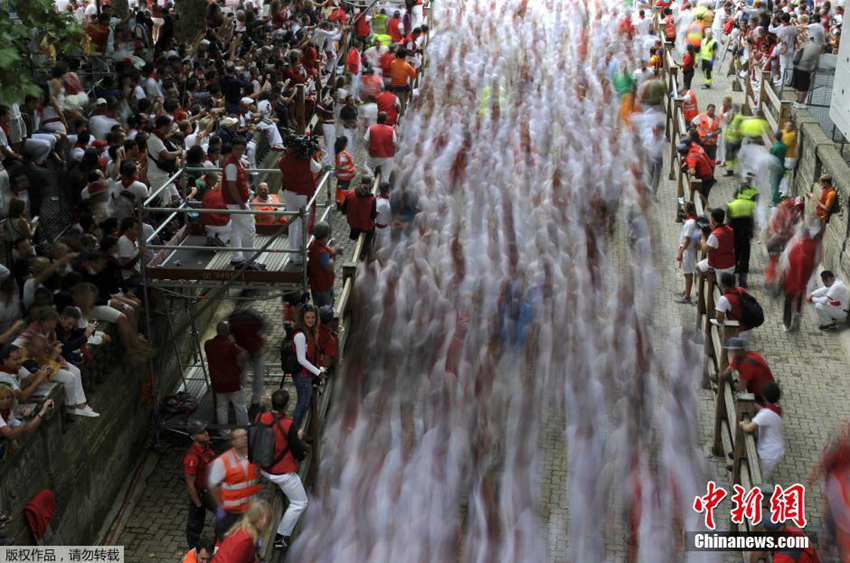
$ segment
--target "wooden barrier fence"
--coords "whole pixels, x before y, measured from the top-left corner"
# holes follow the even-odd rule
[[[739,322],[726,319],[721,326],[712,322],[716,318],[715,305],[722,295],[713,272],[697,278],[697,331],[702,335],[704,348],[703,388],[715,390],[715,420],[712,451],[715,455],[732,461],[732,482],[741,485],[748,490],[753,487],[762,485],[762,476],[753,435],[742,432],[739,422],[751,419],[755,414],[755,397],[748,393],[735,394],[729,380],[717,376],[729,365],[725,347],[727,340],[739,333]],[[677,220],[681,222],[683,215],[680,208],[687,202],[693,202],[698,218],[706,215],[701,198],[696,196],[701,182],[687,171],[684,160],[677,150],[678,143],[688,136],[690,127],[685,121],[682,111],[682,100],[678,98],[677,68],[673,48],[665,45],[663,78],[668,95],[664,103],[667,140],[671,143],[669,180],[677,180]],[[770,86],[759,89],[760,94],[754,94],[752,82],[742,84],[748,93],[751,107],[774,112],[772,118],[781,120],[783,113],[788,110],[771,91]],[[655,23],[656,34],[663,40],[663,30],[657,17]],[[748,523],[740,527],[741,531],[751,531]],[[744,561],[748,561],[749,554],[743,554]]]

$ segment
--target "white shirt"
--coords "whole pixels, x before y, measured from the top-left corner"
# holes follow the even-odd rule
[[[717,302],[714,309],[718,312],[721,312],[725,314],[732,310],[731,303],[724,294]]]
[[[122,259],[130,260],[135,257],[138,252],[138,242],[130,240],[126,235],[122,235],[118,240],[119,253],[118,253],[119,261],[123,261]],[[126,269],[122,269],[122,276],[125,280],[131,277],[135,273],[140,273],[140,265],[138,260],[130,270]]]
[[[692,218],[685,221],[682,228],[682,232],[680,236],[680,246],[684,245],[686,239],[691,239],[686,251],[696,252],[698,238],[695,239],[695,235],[698,233],[695,219]]]
[[[377,230],[382,231],[389,228],[391,217],[391,207],[390,200],[387,198],[378,197],[376,200],[376,216],[375,221]],[[387,227],[377,227],[377,225],[383,225]]]
[[[634,26],[638,35],[647,35],[650,31],[651,24],[651,20],[647,17],[642,18],[637,17],[634,22]]]
[[[151,134],[148,138],[146,147],[149,154],[161,161],[164,160],[160,155],[163,151],[168,151],[163,141],[155,134]],[[162,170],[153,159],[148,158],[149,165],[162,175],[168,175],[168,172]]]
[[[208,486],[213,487],[217,486],[223,482],[226,474],[226,472],[223,459],[224,455],[231,455],[227,452],[215,459],[209,468],[208,476]],[[236,457],[246,474],[250,463],[247,457],[242,458],[237,453]]]
[[[812,292],[813,302],[825,304],[836,301],[840,303],[838,307],[842,310],[846,310],[850,304],[850,294],[845,284],[840,280],[836,279],[830,287],[822,287]]]
[[[299,332],[293,339],[296,350],[296,355],[298,363],[314,375],[318,376],[321,372],[321,370],[311,363],[306,356],[307,346],[306,337],[303,332]]]
[[[115,119],[105,115],[94,115],[89,120],[89,129],[91,133],[96,139],[105,141],[107,136],[115,125],[120,125],[120,122]]]
[[[112,184],[111,197],[114,200],[120,196],[121,192],[126,191],[132,192],[135,198],[135,203],[137,206],[142,204],[146,200],[149,195],[148,187],[143,183],[139,181],[134,182],[125,188],[120,179]]]
[[[761,408],[752,420],[752,422],[758,425],[758,439],[757,450],[760,460],[766,461],[771,470],[779,460],[783,457],[785,452],[784,435],[784,423],[782,419],[778,414],[767,408]]]
[[[712,233],[713,234],[710,234],[706,242],[706,245],[712,248],[717,249],[719,246],[719,242],[716,236]]]
[[[364,121],[366,129],[367,128],[377,123],[378,111],[378,107],[376,103],[367,103],[360,106],[359,110],[360,114]]]

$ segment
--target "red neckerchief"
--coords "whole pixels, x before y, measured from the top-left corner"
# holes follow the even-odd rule
[[[385,195],[380,195],[379,194],[378,199],[385,199],[389,200],[390,199],[389,196]]]
[[[18,375],[18,371],[13,371],[9,368],[3,364],[0,364],[0,372],[2,372],[10,374],[17,376]]]
[[[154,133],[154,134],[164,142],[168,139],[167,138],[166,135],[159,130],[155,128]]]
[[[782,417],[782,407],[776,404],[766,403],[762,407],[774,412],[781,417]]]
[[[124,231],[123,236],[125,236],[130,240],[135,243],[137,242],[137,236],[132,236],[129,232],[125,232]]]
[[[124,179],[122,176],[121,182],[122,186],[126,189],[137,181],[137,178],[134,176],[129,179],[130,180]]]
[[[2,122],[0,122],[0,126],[8,138],[9,138],[10,134],[10,126]]]

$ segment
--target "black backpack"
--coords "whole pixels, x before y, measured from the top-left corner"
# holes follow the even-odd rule
[[[835,197],[832,205],[828,212],[828,214],[825,222],[828,223],[832,216],[840,214],[842,211],[842,207],[840,202],[840,198],[838,190],[835,190]]]
[[[274,456],[275,444],[275,425],[283,435],[284,432],[279,419],[273,415],[274,425],[267,425],[257,421],[249,427],[249,448],[248,455],[249,461],[264,469],[271,467],[279,462],[286,454],[290,450],[289,443],[279,456]]]
[[[281,367],[284,375],[293,375],[298,372],[300,367],[297,360],[297,356],[292,339],[285,339],[281,342],[280,353]],[[283,384],[283,378],[281,381],[281,387]]]
[[[737,296],[740,302],[742,313],[740,321],[741,329],[751,329],[756,328],[762,325],[764,321],[764,316],[763,309],[754,297],[744,290],[738,288],[739,291],[727,292]]]

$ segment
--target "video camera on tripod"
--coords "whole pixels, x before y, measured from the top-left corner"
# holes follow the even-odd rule
[[[293,152],[291,153],[298,158],[305,159],[310,158],[319,150],[320,146],[318,139],[316,137],[307,135],[290,135],[284,139],[284,146]]]

